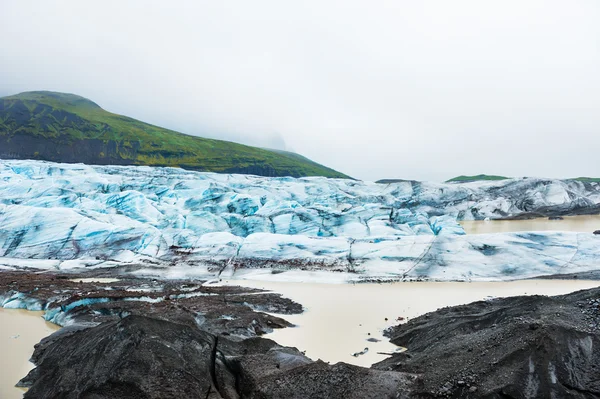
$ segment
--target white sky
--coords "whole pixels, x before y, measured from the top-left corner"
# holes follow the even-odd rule
[[[433,0],[205,1],[54,1],[0,0],[0,96],[31,90],[50,90],[75,93],[90,98],[108,110],[191,134],[240,141],[248,144],[289,149],[360,179],[403,178],[440,181],[461,174],[495,174],[564,177],[600,175],[600,0],[505,0],[491,1]]]

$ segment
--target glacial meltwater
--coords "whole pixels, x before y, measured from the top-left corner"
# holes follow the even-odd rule
[[[16,383],[25,376],[34,366],[29,360],[33,353],[34,347],[40,340],[56,331],[59,327],[42,319],[43,311],[32,311],[0,308],[0,399],[14,399],[21,398],[25,390],[15,387]]]
[[[286,346],[297,347],[313,359],[320,359],[333,363],[341,361],[362,366],[368,366],[384,359],[391,353],[402,349],[390,343],[383,335],[384,329],[445,306],[458,305],[493,297],[539,294],[556,295],[599,286],[600,281],[558,280],[525,280],[509,282],[446,282],[442,283],[426,282],[376,284],[325,284],[246,280],[228,280],[221,284],[261,288],[279,293],[302,304],[306,311],[299,315],[279,315],[297,326],[278,330],[264,336]],[[34,312],[22,310],[0,309],[0,399],[20,399],[24,391],[14,387],[16,383],[27,374],[33,366],[29,361],[35,344],[58,328],[42,319],[43,312]],[[358,354],[367,348],[366,354]]]
[[[319,359],[333,363],[341,361],[367,367],[389,356],[385,354],[402,349],[390,343],[383,335],[383,330],[442,307],[464,304],[493,297],[540,294],[557,295],[600,286],[600,281],[556,280],[526,280],[507,282],[426,282],[371,284],[325,284],[272,282],[245,280],[230,280],[222,283],[264,289],[277,292],[303,305],[306,311],[299,315],[279,315],[297,326],[292,328],[278,329],[266,336],[282,345],[296,347],[314,360]],[[365,349],[369,348],[365,354],[354,356]]]
[[[461,221],[459,222],[467,234],[478,234],[501,233],[528,231],[562,231],[590,233],[600,229],[600,215],[583,215],[581,216],[566,216],[558,220],[551,220],[548,218],[541,218],[522,220],[493,220],[485,221],[481,220],[469,221]]]

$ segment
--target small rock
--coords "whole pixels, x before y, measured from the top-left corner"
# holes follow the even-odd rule
[[[352,354],[353,357],[356,357],[366,354],[369,350],[367,346],[363,351],[357,352]]]

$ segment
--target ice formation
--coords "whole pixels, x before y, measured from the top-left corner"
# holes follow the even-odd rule
[[[560,214],[600,209],[600,184],[533,178],[459,184],[447,184],[410,181],[388,184],[321,178],[274,178],[194,172],[173,168],[107,166],[0,160],[0,268],[47,268],[106,267],[133,264],[161,270],[161,276],[195,276],[240,275],[267,270],[344,271],[344,280],[425,278],[440,280],[496,280],[592,270],[600,266],[600,237],[582,233],[551,232],[466,235],[457,220],[511,217],[539,212]]]

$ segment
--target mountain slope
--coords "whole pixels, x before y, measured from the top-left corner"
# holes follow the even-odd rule
[[[244,173],[268,176],[318,176],[348,178],[343,174],[316,163],[296,154],[253,147],[230,142],[187,135],[142,122],[128,117],[115,114],[106,111],[90,100],[71,94],[37,91],[0,98],[0,158],[35,159],[69,163],[78,162],[91,164],[171,166],[178,166],[186,169],[224,173]]]
[[[570,179],[573,180],[584,182],[600,182],[600,178],[584,177],[577,177],[577,178]]]
[[[467,176],[463,175],[455,177],[446,181],[446,183],[465,183],[481,181],[493,181],[508,180],[512,178],[508,177],[495,175],[491,175],[479,174],[481,175]],[[600,182],[600,178],[582,177],[578,177],[576,178],[570,178],[564,180],[571,180],[578,181],[586,183]]]
[[[455,177],[446,181],[446,183],[454,183],[458,182],[461,183],[479,181],[492,181],[505,180],[509,179],[508,177],[495,175],[489,175],[481,174],[479,175],[471,176],[467,176],[463,175]]]

